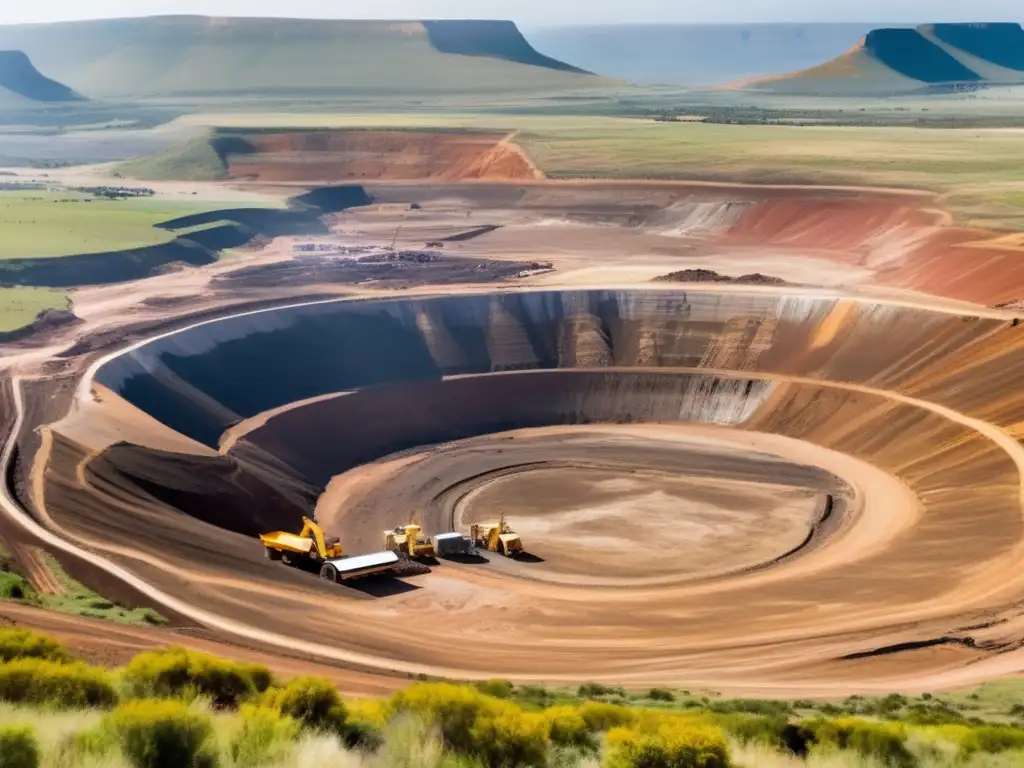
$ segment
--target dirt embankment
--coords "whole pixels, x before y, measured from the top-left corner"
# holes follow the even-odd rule
[[[412,180],[435,181],[473,180],[518,180],[542,178],[542,174],[506,133],[494,132],[451,131],[326,130],[322,131],[273,132],[241,134],[234,150],[225,156],[228,178],[265,182],[334,182],[350,180]]]

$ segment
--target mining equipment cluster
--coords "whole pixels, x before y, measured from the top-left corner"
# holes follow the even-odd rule
[[[381,551],[353,556],[346,554],[339,538],[326,536],[321,526],[313,518],[303,517],[303,527],[298,534],[282,531],[260,535],[267,559],[318,572],[322,579],[338,583],[378,574],[398,574],[408,566],[409,561],[433,561],[437,559],[476,555],[480,549],[513,558],[524,551],[521,540],[501,515],[497,522],[473,523],[469,528],[469,534],[450,532],[427,536],[419,525],[409,524],[384,531],[384,547]]]

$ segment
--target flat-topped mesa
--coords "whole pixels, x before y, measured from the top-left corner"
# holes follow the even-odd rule
[[[913,28],[882,28],[871,31],[850,51],[821,65],[797,72],[759,79],[749,84],[752,88],[787,93],[802,93],[810,95],[877,95],[1024,83],[1024,29],[1017,23],[974,23],[970,24],[928,24]]]
[[[358,21],[354,20],[162,16],[154,17],[0,26],[0,47],[25,51],[42,70],[92,97],[121,98],[243,95],[265,97],[442,94],[559,90],[603,82],[589,73],[536,52],[513,22],[475,21]]]
[[[28,55],[21,50],[0,50],[0,91],[8,91],[32,102],[55,102],[80,101],[84,98],[64,85],[43,75],[33,64]]]

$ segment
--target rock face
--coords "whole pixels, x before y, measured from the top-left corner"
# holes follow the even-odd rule
[[[32,101],[43,102],[81,101],[83,97],[64,85],[48,78],[37,70],[27,55],[21,51],[0,51],[0,90],[6,90]]]
[[[877,93],[976,87],[992,84],[1014,84],[1024,82],[1024,29],[1017,23],[976,23],[972,24],[928,24],[913,28],[883,28],[870,31],[857,46],[841,56],[810,69],[757,81],[751,87],[784,92]]]

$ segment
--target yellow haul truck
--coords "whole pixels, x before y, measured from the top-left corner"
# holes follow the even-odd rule
[[[523,551],[522,543],[519,535],[514,532],[506,522],[503,513],[497,523],[476,523],[471,525],[470,532],[470,539],[475,546],[510,557],[517,555]]]
[[[303,527],[299,535],[280,531],[261,535],[266,557],[273,561],[281,561],[294,566],[311,566],[317,568],[322,579],[339,582],[376,574],[398,572],[402,560],[396,552],[390,550],[359,556],[345,556],[339,538],[325,538],[323,530],[315,520],[303,516]]]
[[[392,530],[384,532],[384,548],[413,559],[421,559],[434,558],[437,554],[434,544],[428,537],[424,535],[420,526],[413,524],[397,527]]]

